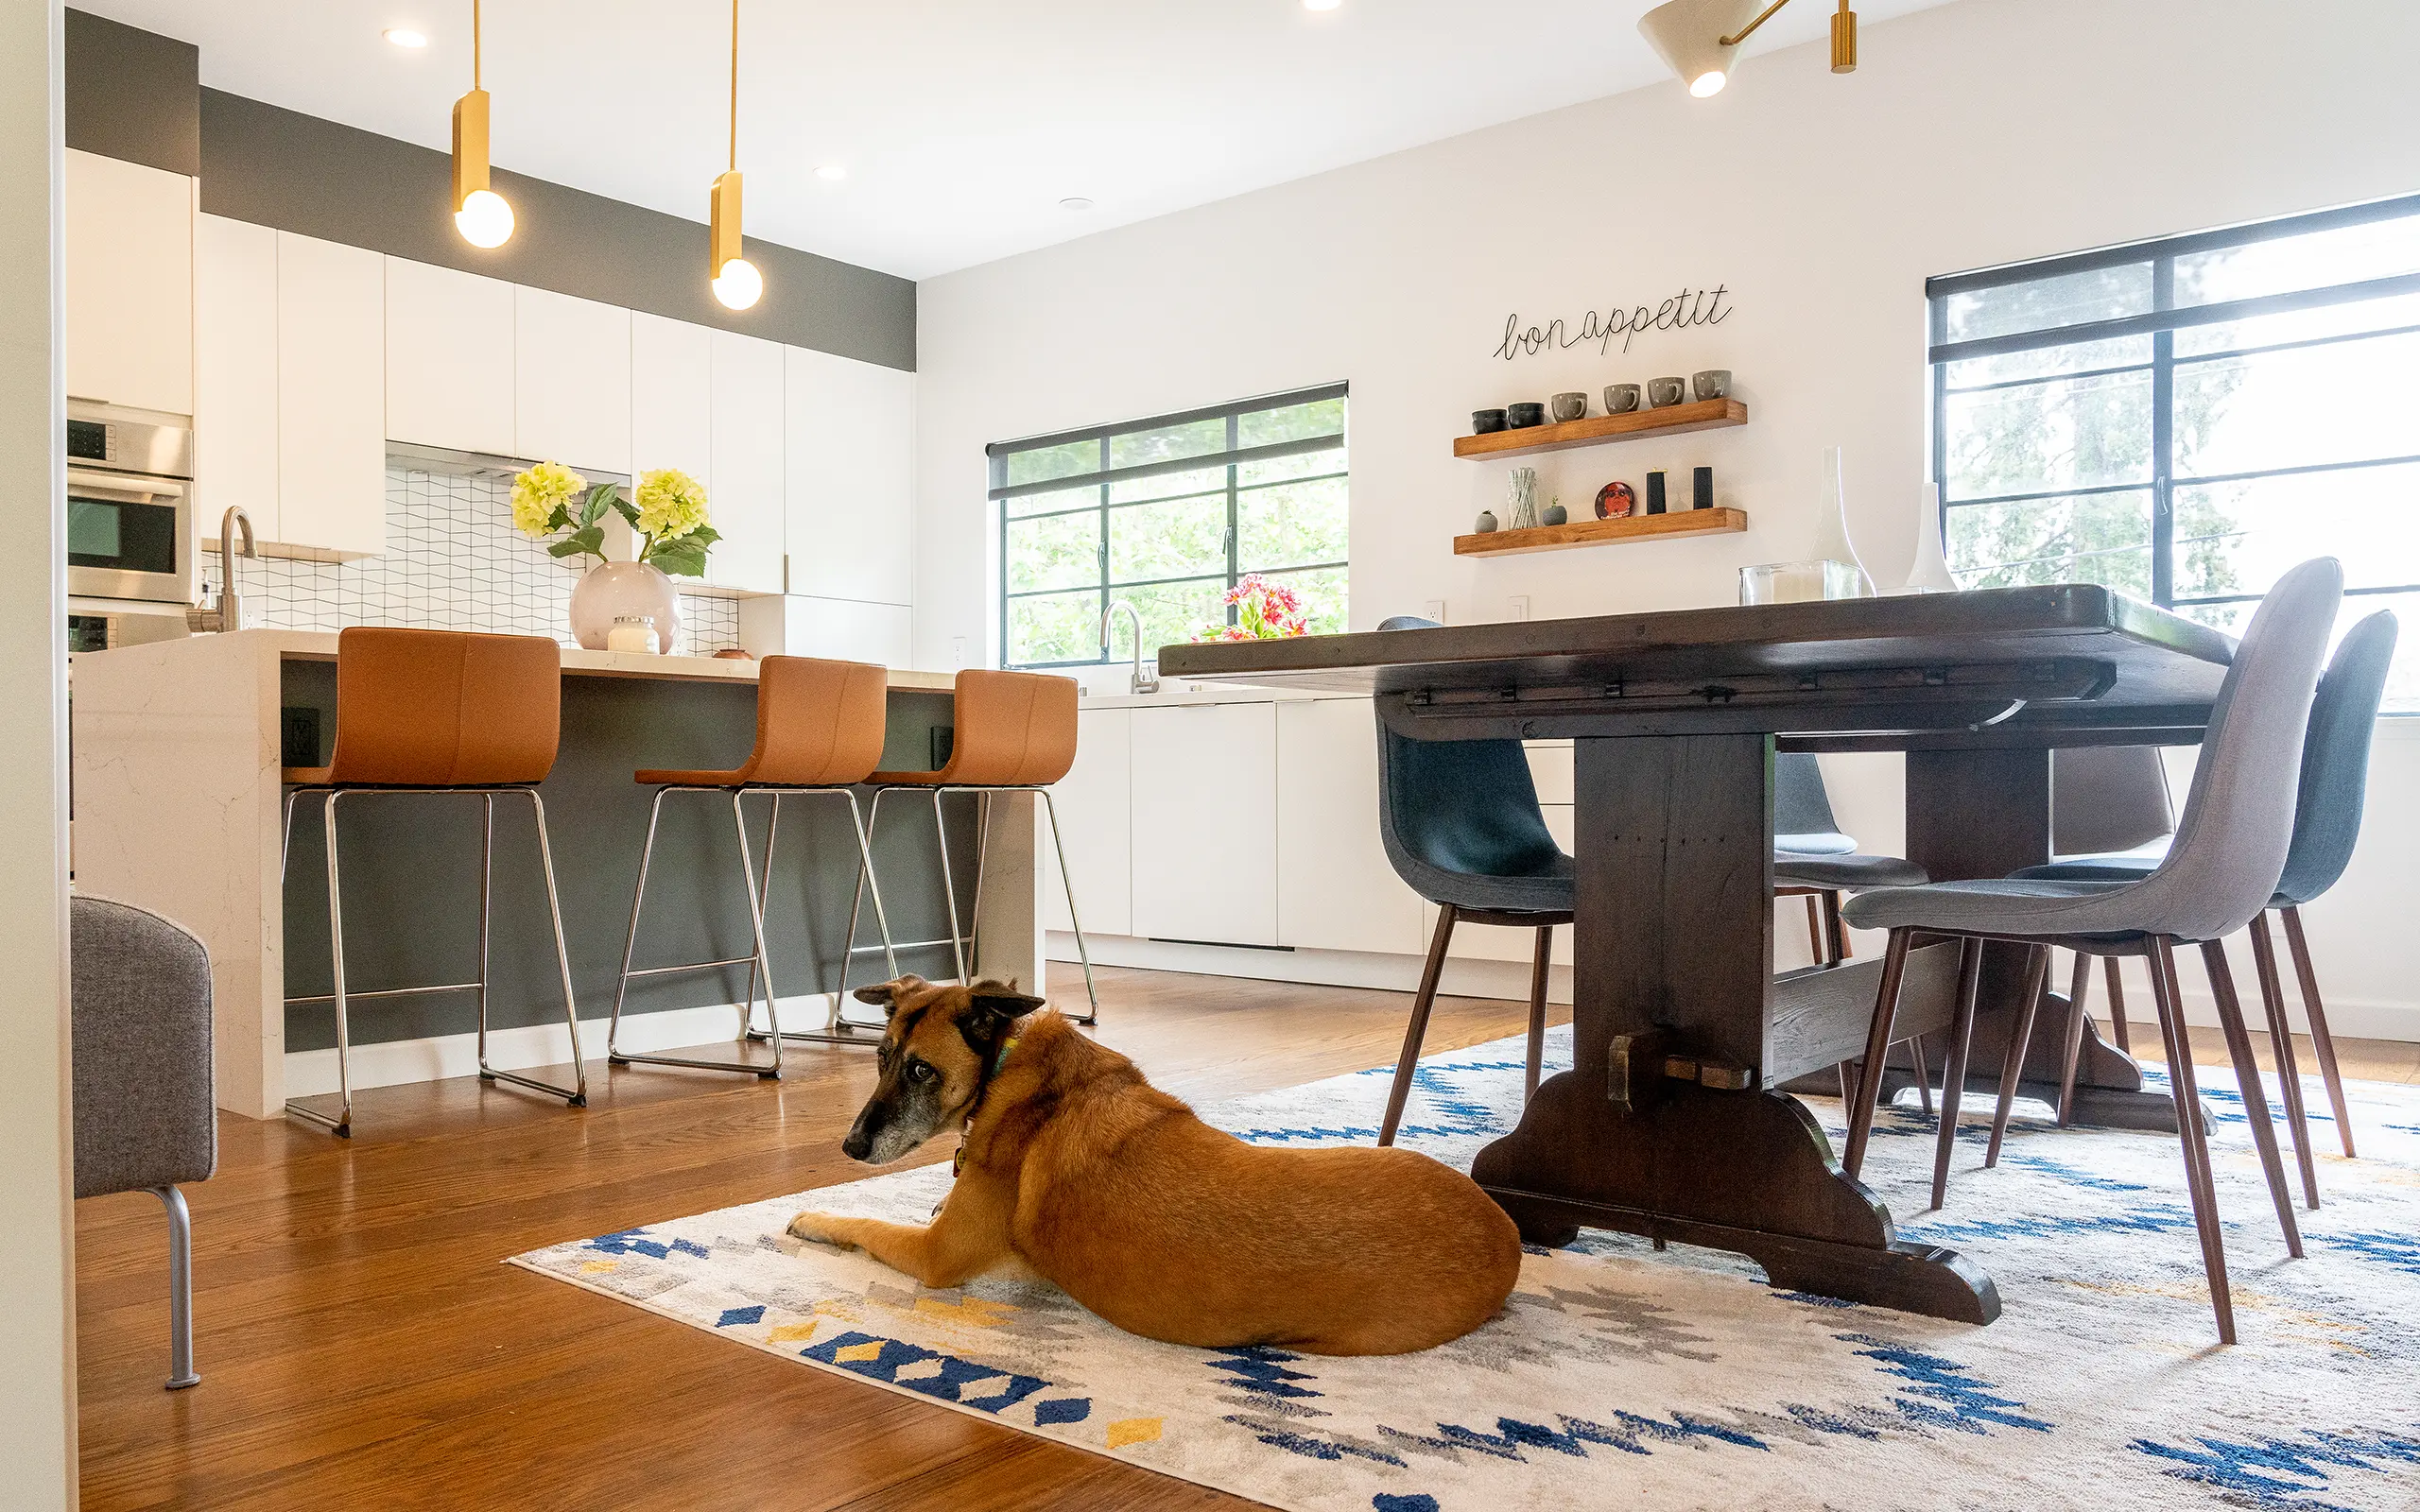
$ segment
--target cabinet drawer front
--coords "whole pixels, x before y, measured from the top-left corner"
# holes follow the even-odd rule
[[[1277,945],[1275,706],[1264,703],[1136,709],[1132,714],[1133,928],[1149,937],[1252,945]]]

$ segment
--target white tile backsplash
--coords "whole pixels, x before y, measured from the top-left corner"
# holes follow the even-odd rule
[[[573,588],[590,564],[589,559],[559,560],[510,523],[509,479],[488,474],[461,475],[392,466],[387,472],[387,551],[384,556],[339,563],[275,558],[241,562],[247,623],[255,627],[326,631],[360,625],[545,635],[572,647],[567,609]],[[683,631],[677,651],[702,655],[740,644],[736,600],[684,593],[679,600]],[[202,557],[203,577],[216,588],[220,566],[214,551]]]

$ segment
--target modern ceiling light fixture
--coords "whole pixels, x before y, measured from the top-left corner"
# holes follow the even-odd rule
[[[480,0],[474,0],[474,89],[457,101],[453,112],[453,165],[452,191],[456,224],[461,235],[475,248],[494,249],[509,240],[514,229],[514,215],[510,204],[490,187],[490,97],[482,86]]]
[[[816,169],[816,177],[826,181],[841,181],[847,178],[847,169],[841,164],[833,163],[823,165]]]
[[[393,27],[384,31],[382,35],[390,44],[406,49],[422,49],[427,46],[428,39],[425,34],[415,29],[405,27]]]
[[[716,180],[711,197],[710,222],[710,285],[717,300],[730,310],[745,310],[753,306],[763,294],[763,276],[743,255],[742,224],[742,177],[736,167],[736,129],[739,55],[738,46],[739,0],[733,0],[729,155],[727,171]]]
[[[1738,46],[1789,0],[1774,0],[1758,11],[1756,0],[1668,0],[1647,12],[1638,23],[1642,34],[1696,97],[1707,97],[1720,92],[1727,84]],[[1835,74],[1855,72],[1857,64],[1857,18],[1848,0],[1841,0],[1831,25],[1831,67]]]

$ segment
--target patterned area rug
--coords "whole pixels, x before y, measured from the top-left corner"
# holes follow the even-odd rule
[[[2231,1078],[2208,1071],[2202,1086],[2220,1121],[2213,1146],[2243,1344],[2218,1349],[2176,1146],[2167,1135],[2054,1129],[2041,1106],[2022,1102],[1999,1168],[1979,1170],[1985,1124],[1970,1110],[1945,1211],[1925,1215],[1934,1125],[1907,1101],[1880,1124],[1866,1175],[1912,1237],[1961,1248],[1995,1276],[2006,1309],[1981,1329],[1772,1290],[1744,1260],[1593,1233],[1564,1251],[1531,1251],[1506,1313],[1465,1339],[1420,1356],[1349,1360],[1165,1346],[1120,1332],[1032,1277],[998,1274],[936,1293],[858,1254],[800,1244],[783,1230],[802,1207],[921,1221],[947,1189],[946,1163],[541,1249],[512,1263],[777,1354],[1283,1508],[1365,1512],[1630,1505],[1668,1508],[2420,1508],[2420,1088],[2352,1084],[2360,1160],[2322,1160],[2323,1211],[2303,1215],[2307,1259],[2287,1260]],[[1520,1043],[1511,1040],[1422,1062],[1404,1142],[1460,1165],[1515,1119],[1521,1096]],[[1209,1120],[1254,1143],[1305,1145],[1373,1141],[1388,1074],[1374,1070],[1215,1107]],[[1839,1145],[1841,1107],[1810,1102]],[[1568,1064],[1567,1030],[1548,1046]]]

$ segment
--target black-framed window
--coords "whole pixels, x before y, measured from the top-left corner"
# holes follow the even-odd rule
[[[1253,573],[1295,588],[1305,602],[1312,633],[1341,631],[1346,625],[1348,499],[1345,385],[1335,384],[1161,417],[991,445],[991,498],[998,502],[1002,662],[1011,668],[1101,663],[1100,624],[1113,600],[1132,601],[1141,618],[1146,656],[1234,618],[1222,597],[1240,576]]]
[[[2420,713],[2420,196],[1929,280],[1934,474],[1942,486],[1945,547],[1958,580],[1967,588],[2066,581],[2100,582],[2234,631],[2283,570],[2312,556],[2335,555],[2347,570],[2346,623],[2380,609],[2396,610],[2405,628],[2388,706]]]

